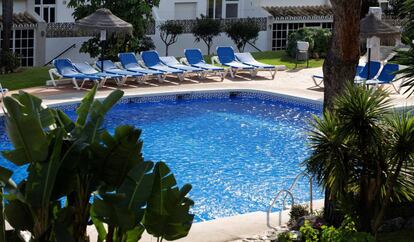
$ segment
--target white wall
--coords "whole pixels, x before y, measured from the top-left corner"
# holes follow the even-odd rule
[[[330,4],[329,0],[260,0],[261,7],[262,6],[277,6],[281,7],[286,6],[309,6],[326,5]]]
[[[14,13],[25,12],[26,10],[26,0],[13,0],[13,11]],[[1,16],[2,6],[2,1],[0,0],[0,14]],[[33,1],[35,0],[31,0]]]
[[[74,20],[74,18],[72,16],[74,9],[70,8],[69,9],[67,5],[69,1],[70,0],[56,0],[56,22],[73,22]]]
[[[59,58],[68,58],[75,62],[84,62],[86,61],[91,63],[95,61],[88,55],[90,54],[80,53],[79,51],[82,44],[90,38],[88,37],[73,37],[69,38],[46,38],[46,62],[50,61],[58,55],[63,51],[73,44],[76,44],[76,47],[70,50]]]
[[[180,57],[184,56],[184,49],[189,48],[198,48],[202,50],[203,54],[207,54],[207,48],[204,42],[195,43],[193,34],[183,34],[178,37],[178,41],[173,45],[169,47],[169,55]],[[216,47],[219,46],[233,46],[236,51],[238,49],[234,45],[233,41],[227,37],[225,33],[223,33],[215,39],[213,45],[211,49],[211,53],[215,53]],[[264,51],[269,49],[268,37],[268,33],[266,31],[262,31],[259,33],[259,37],[256,42],[255,46]],[[165,46],[158,34],[150,36],[153,40],[157,50],[161,56],[165,56]],[[244,51],[253,52],[257,52],[254,48],[248,45],[247,45]]]
[[[262,0],[243,0],[245,1],[241,1],[239,7],[241,7],[240,12],[239,10],[240,16],[240,17],[244,18],[251,17],[266,17],[271,15],[263,9],[261,3]],[[276,2],[274,1],[273,1],[271,2]]]
[[[158,8],[154,8],[153,10],[154,12],[154,16],[156,20],[171,20],[175,19],[175,3],[186,2],[192,2],[197,3],[197,11],[196,16],[200,16],[201,14],[206,15],[207,5],[207,0],[161,0]]]

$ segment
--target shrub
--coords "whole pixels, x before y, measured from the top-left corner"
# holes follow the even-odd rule
[[[3,73],[8,73],[13,72],[22,65],[18,55],[10,51],[2,51],[0,54],[0,66],[2,70]]]
[[[160,33],[160,37],[166,47],[166,56],[168,56],[169,45],[170,46],[178,41],[178,36],[184,32],[184,27],[182,24],[171,21],[169,21],[162,23],[159,27]]]
[[[309,209],[307,205],[293,205],[289,214],[290,216],[289,225],[293,225],[298,219],[304,216],[310,215],[309,214]]]
[[[302,28],[290,34],[289,33],[287,51],[289,56],[294,57],[296,56],[296,45],[297,41],[304,41],[309,42],[309,55],[318,58],[325,57],[329,48],[329,43],[332,35],[331,31],[327,29],[317,28]]]
[[[283,232],[278,235],[277,240],[279,242],[291,242],[293,241],[293,237],[292,235],[288,230],[287,232]]]
[[[195,37],[195,41],[198,42],[203,41],[207,46],[208,51],[208,55],[210,55],[210,51],[214,38],[221,34],[221,23],[219,20],[208,18],[202,15],[201,14],[201,18],[197,18],[196,23],[193,28],[192,32]]]
[[[254,44],[258,38],[260,29],[257,23],[256,23],[250,19],[247,19],[247,21],[241,20],[231,23],[225,30],[228,37],[231,38],[236,45],[239,51],[239,52],[243,52],[247,43],[249,43]]]
[[[304,224],[300,229],[302,241],[309,242],[315,242],[319,241],[319,232],[318,230],[313,228],[310,222],[306,220]]]
[[[317,241],[326,242],[374,242],[375,240],[373,236],[368,233],[362,232],[357,231],[355,223],[351,217],[345,216],[344,220],[339,228],[325,226],[325,225],[321,227],[321,230],[315,229],[309,221],[305,221],[305,224],[300,228],[301,236],[301,241],[308,242],[319,242]]]

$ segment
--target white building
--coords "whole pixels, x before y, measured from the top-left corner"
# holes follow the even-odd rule
[[[165,51],[164,46],[160,39],[158,30],[156,26],[165,21],[181,21],[186,27],[186,33],[179,37],[179,42],[170,47],[170,55],[182,56],[184,48],[197,47],[206,52],[206,46],[202,43],[195,43],[194,38],[190,32],[196,18],[202,15],[222,20],[224,24],[237,19],[251,18],[259,24],[261,30],[255,46],[247,46],[247,51],[268,50],[278,50],[285,49],[289,33],[303,27],[312,27],[331,28],[333,20],[329,0],[161,0],[159,7],[152,9],[156,25],[149,29],[148,35],[153,39],[157,49],[162,55]],[[73,30],[74,20],[72,16],[73,10],[67,7],[68,0],[14,0],[13,50],[21,56],[23,66],[42,66],[57,57],[68,57],[76,61],[90,60],[88,55],[79,53],[80,45],[90,37],[86,36],[80,36]],[[218,45],[233,45],[232,41],[223,34],[215,40],[212,50]]]

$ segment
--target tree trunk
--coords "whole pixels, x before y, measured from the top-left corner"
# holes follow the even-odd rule
[[[348,82],[353,82],[356,72],[356,67],[359,61],[360,55],[359,49],[360,19],[361,4],[363,0],[349,0],[345,1],[341,0],[331,0],[334,13],[334,20],[333,33],[331,42],[331,46],[329,50],[323,66],[325,91],[324,96],[324,107],[328,109],[332,108],[333,101],[337,95],[341,93]]]
[[[331,110],[333,107],[333,102],[337,95],[343,91],[347,83],[352,83],[355,77],[356,71],[356,67],[359,61],[360,55],[359,47],[360,21],[361,6],[362,0],[331,0],[332,7],[334,12],[334,18],[333,31],[331,45],[326,57],[323,68],[324,76],[324,109]],[[336,203],[330,195],[328,189],[325,194],[325,209],[324,214],[327,221],[336,224],[340,221],[341,216],[336,209]]]
[[[3,43],[2,50],[5,51],[10,51],[11,45],[10,47],[11,34],[13,23],[13,0],[3,0],[2,3],[2,15],[3,19],[2,23],[3,27]]]

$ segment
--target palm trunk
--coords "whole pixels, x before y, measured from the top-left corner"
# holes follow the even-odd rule
[[[352,82],[355,76],[356,68],[360,56],[359,47],[360,19],[361,4],[362,0],[349,0],[345,1],[341,0],[331,0],[334,13],[334,19],[333,34],[331,42],[331,46],[329,50],[323,66],[324,78],[324,84],[325,88],[324,93],[324,109],[331,110],[333,107],[333,102],[337,95],[341,93],[348,82]],[[330,191],[326,189],[325,198],[325,211],[324,215],[328,222],[335,224],[341,219],[341,215],[335,209],[337,206],[334,200],[330,198]]]
[[[10,44],[12,27],[13,25],[13,0],[3,0],[2,3],[2,15],[3,19],[2,23],[3,27],[3,43],[2,50],[5,51],[10,51],[11,47]]]
[[[382,203],[380,209],[379,213],[376,216],[375,221],[372,228],[372,232],[376,234],[378,229],[381,224],[386,210],[389,204],[393,189],[396,183],[401,171],[403,163],[404,162],[400,160],[398,164],[394,174],[393,175],[390,179],[386,193]]]
[[[356,71],[356,67],[359,61],[360,55],[359,49],[360,19],[361,0],[350,0],[346,1],[340,0],[331,0],[332,5],[334,12],[334,20],[333,33],[331,42],[331,46],[329,50],[323,67],[325,91],[324,96],[324,104],[325,108],[331,109],[336,96],[342,92],[347,82],[352,82],[355,76]]]

